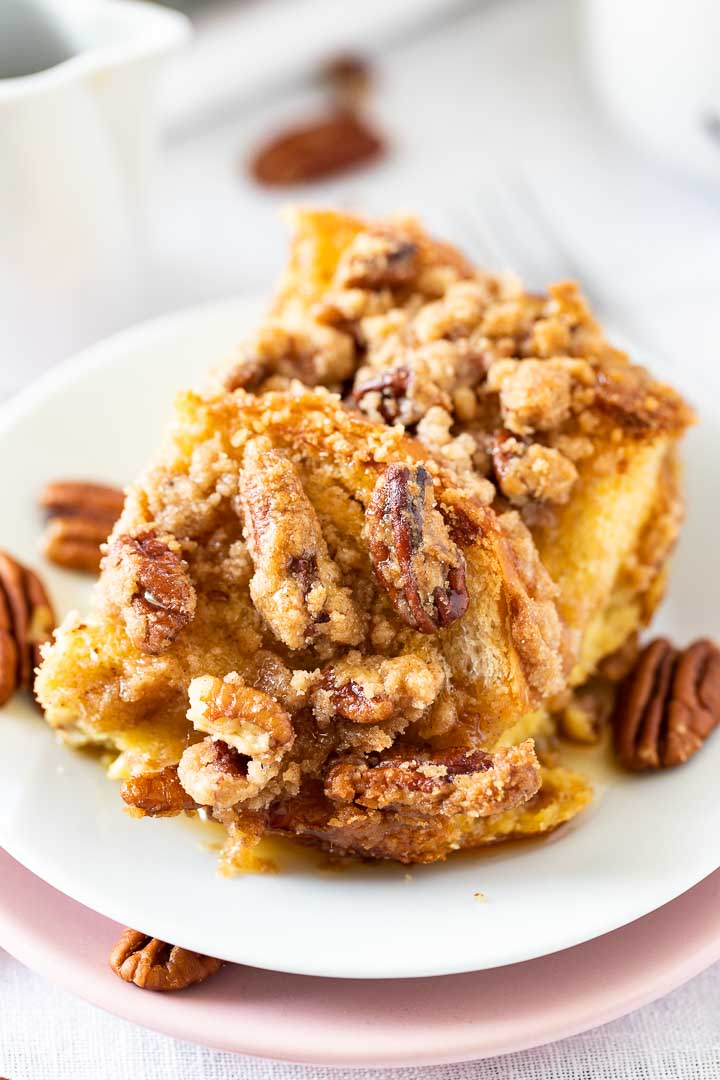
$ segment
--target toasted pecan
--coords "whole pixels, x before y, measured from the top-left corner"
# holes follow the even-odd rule
[[[287,455],[273,448],[266,438],[250,440],[245,450],[244,465],[239,481],[239,505],[244,524],[244,533],[256,571],[250,583],[250,591],[254,604],[277,638],[291,649],[301,649],[323,637],[337,643],[358,644],[363,635],[363,622],[348,588],[343,586],[339,569],[330,556],[316,512],[305,492],[299,471]]]
[[[392,464],[378,480],[366,513],[365,534],[375,575],[386,591],[398,614],[408,625],[422,633],[431,634],[461,618],[468,606],[464,555],[452,539],[434,498],[432,480],[424,467]]]
[[[41,659],[40,652],[42,645],[49,640],[56,623],[54,610],[46,589],[37,574],[4,552],[0,552],[0,705],[4,704],[18,687],[32,688],[34,684],[34,672]]]
[[[343,172],[376,159],[385,150],[383,141],[354,110],[340,108],[281,132],[259,148],[250,163],[250,172],[257,181],[267,186],[284,186],[323,178]]]
[[[671,767],[684,763],[698,751],[720,721],[720,649],[708,639],[698,640],[683,650],[677,650],[668,640],[660,638],[653,641],[642,651],[634,668],[622,683],[613,715],[616,755],[623,766],[636,771]]]
[[[109,544],[106,565],[106,581],[113,586],[109,591],[121,598],[124,618],[129,636],[138,649],[151,655],[157,655],[169,649],[178,635],[194,616],[196,604],[196,594],[185,563],[169,541],[159,538],[153,530],[147,530],[135,536],[126,535],[116,536]]]
[[[149,816],[173,816],[185,811],[198,809],[198,805],[187,793],[180,783],[176,765],[169,765],[159,772],[131,777],[121,787],[121,797],[126,804]]]
[[[383,810],[402,807],[421,814],[441,813],[446,814],[465,813],[472,817],[486,816],[520,805],[537,792],[540,786],[540,772],[532,741],[527,740],[519,745],[500,750],[493,754],[461,748],[451,748],[433,753],[398,748],[381,755],[370,755],[366,760],[352,754],[338,761],[328,772],[325,783],[326,796],[337,803],[354,803],[373,809]]]
[[[123,933],[111,951],[109,962],[112,969],[120,978],[141,988],[156,991],[176,991],[205,980],[222,968],[223,961],[169,944],[128,928]]]
[[[46,557],[60,567],[96,574],[101,560],[101,547],[110,533],[123,508],[124,496],[122,490],[106,485],[82,481],[60,480],[48,483],[39,495],[39,505],[48,513],[49,519],[43,538],[43,550]]]

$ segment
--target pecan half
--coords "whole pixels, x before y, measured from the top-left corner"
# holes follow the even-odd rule
[[[22,565],[6,553],[0,551],[0,705],[4,704],[18,687],[32,688],[34,683],[34,671],[41,659],[40,653],[41,647],[51,636],[56,623],[54,610],[45,588],[40,579],[33,571]]]
[[[500,750],[493,754],[462,748],[450,748],[434,753],[398,749],[364,758],[352,754],[340,760],[328,771],[325,783],[325,795],[337,803],[354,803],[373,809],[407,808],[419,813],[467,814],[472,817],[484,817],[523,804],[540,789],[540,770],[531,739],[516,746]]]
[[[363,621],[355,606],[350,590],[342,585],[340,571],[329,555],[317,515],[304,490],[299,472],[292,461],[262,437],[248,442],[239,481],[239,504],[244,524],[244,535],[256,570],[250,583],[250,593],[255,606],[277,638],[291,649],[302,649],[322,637],[339,643],[356,644],[363,638]]]
[[[390,288],[406,285],[414,279],[419,270],[419,246],[407,237],[398,234],[366,231],[359,234],[342,255],[336,271],[334,285],[345,288],[358,287],[368,289]]]
[[[290,128],[273,137],[258,150],[249,164],[250,173],[258,182],[267,186],[284,186],[328,177],[370,162],[382,154],[384,147],[383,139],[372,130],[355,111],[339,108],[327,114]]]
[[[135,776],[125,781],[121,788],[121,797],[126,804],[149,816],[173,816],[185,811],[198,810],[198,804],[187,793],[179,781],[177,765],[170,765],[159,772]]]
[[[277,774],[284,759],[294,740],[294,732],[290,715],[276,699],[263,691],[250,686],[236,673],[231,673],[222,680],[212,676],[205,676],[192,680],[189,690],[190,704],[188,715],[196,730],[209,733],[209,737],[185,750],[178,767],[179,782],[192,798],[201,804],[227,807],[256,796]]]
[[[43,535],[43,553],[48,560],[61,567],[91,574],[98,572],[102,556],[101,546],[106,540],[115,523],[77,517],[58,517],[50,520]]]
[[[121,490],[107,485],[78,481],[61,480],[48,483],[39,495],[39,505],[50,515],[43,539],[43,552],[49,560],[65,568],[97,574],[101,559],[101,546],[106,540],[123,509],[124,495]]]
[[[633,770],[657,769],[681,765],[697,752],[720,721],[720,649],[712,642],[701,638],[683,650],[677,650],[666,639],[656,639],[642,651],[634,668],[621,685],[613,717],[616,754],[622,765]]]
[[[0,706],[4,705],[13,694],[17,686],[18,666],[18,651],[12,628],[11,611],[4,590],[0,586]]]
[[[39,498],[39,505],[52,515],[67,517],[73,516],[98,520],[109,520],[112,525],[116,521],[123,509],[124,497],[122,490],[112,486],[82,481],[61,480],[48,483],[41,492]]]
[[[17,648],[17,686],[29,686],[32,668],[30,651],[27,646],[29,637],[30,613],[25,587],[25,577],[22,565],[5,552],[0,552],[0,587],[4,592],[11,617],[12,631]]]
[[[178,634],[193,618],[196,605],[196,595],[185,564],[180,555],[149,529],[135,536],[121,535],[110,542],[105,567],[105,587],[110,597],[122,607],[127,630],[134,645],[143,652],[153,655],[159,654],[171,647]]]
[[[352,395],[354,401],[359,406],[365,396],[370,393],[377,393],[379,398],[377,409],[385,422],[392,425],[399,419],[401,412],[401,404],[407,393],[410,382],[411,374],[410,369],[405,365],[399,365],[371,379],[354,388]]]
[[[169,944],[128,928],[123,933],[111,952],[109,960],[112,970],[125,981],[133,983],[140,988],[155,991],[175,991],[203,981],[221,969],[223,961]]]
[[[364,531],[374,572],[403,621],[416,630],[429,634],[449,625],[464,614],[468,605],[464,555],[451,538],[442,515],[435,505],[431,478],[422,465],[408,466],[394,463],[377,482],[367,509]]]

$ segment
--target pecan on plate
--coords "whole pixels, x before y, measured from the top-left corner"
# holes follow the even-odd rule
[[[4,704],[18,687],[32,688],[34,681],[34,671],[41,659],[40,653],[41,647],[51,636],[56,623],[53,606],[39,577],[30,569],[22,565],[6,553],[0,551],[0,705]]]
[[[540,786],[540,771],[532,740],[527,740],[519,745],[499,750],[492,754],[465,748],[451,748],[433,753],[405,748],[362,757],[351,754],[339,759],[329,770],[325,782],[325,795],[337,803],[352,803],[379,810],[405,808],[421,813],[467,814],[472,817],[483,817],[521,805],[537,792]]]
[[[634,668],[621,685],[613,717],[616,754],[621,764],[632,770],[660,769],[682,764],[697,752],[720,721],[720,651],[714,643],[705,639],[698,640],[683,650],[676,649],[666,639],[656,639],[642,651]]]
[[[386,591],[395,609],[406,624],[423,633],[433,633],[460,618],[468,607],[464,555],[452,539],[442,515],[435,505],[432,481],[423,465],[392,464],[378,480],[367,508],[364,531],[375,576]]]
[[[121,796],[124,802],[142,815],[153,816],[173,816],[185,811],[198,810],[198,804],[187,793],[180,783],[176,765],[169,765],[159,772],[134,776],[124,782],[121,788]]]
[[[129,928],[124,931],[112,950],[109,959],[111,968],[120,978],[141,988],[156,991],[175,991],[203,981],[221,969],[223,961],[169,944]]]
[[[178,634],[194,617],[196,602],[196,595],[185,563],[170,543],[160,539],[151,529],[135,536],[121,535],[109,542],[106,564],[105,586],[113,600],[122,607],[128,634],[136,647],[147,654],[157,655],[171,647]]]
[[[101,558],[101,547],[110,533],[123,508],[124,496],[122,491],[111,486],[87,482],[65,480],[48,483],[40,494],[39,505],[47,512],[49,520],[43,538],[43,552],[49,560],[65,568],[94,573],[98,571]]]
[[[330,556],[315,509],[305,493],[299,471],[289,457],[261,437],[248,442],[239,481],[239,506],[244,525],[244,534],[255,569],[249,588],[253,603],[276,637],[291,649],[302,649],[320,638],[344,644],[358,644],[363,635],[363,622],[348,588],[343,586],[339,569]]]

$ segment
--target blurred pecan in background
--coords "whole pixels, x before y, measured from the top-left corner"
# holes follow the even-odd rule
[[[267,186],[285,186],[328,177],[359,166],[379,157],[385,147],[383,141],[356,112],[343,109],[334,109],[326,114],[292,126],[263,143],[250,162],[250,172],[258,182]]]

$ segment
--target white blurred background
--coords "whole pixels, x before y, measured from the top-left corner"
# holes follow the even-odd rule
[[[671,363],[688,352],[714,363],[714,324],[720,296],[720,73],[706,43],[720,37],[720,6],[711,0],[655,5],[652,0],[370,0],[196,0],[182,5],[194,28],[187,40],[179,22],[167,57],[130,55],[156,32],[123,25],[130,0],[0,0],[0,396],[6,396],[85,344],[140,319],[239,291],[268,289],[282,264],[285,238],[278,211],[289,202],[326,203],[374,213],[412,211],[483,261],[514,266],[535,285],[557,276],[577,275],[610,323]],[[361,105],[362,119],[384,140],[385,153],[365,165],[313,182],[269,187],[252,178],[248,163],[276,134],[326,117],[332,101],[320,74],[331,58],[348,54],[365,59],[370,87]],[[49,61],[36,55],[42,35],[26,26],[29,15],[56,30],[70,60],[35,74],[24,74]],[[102,24],[101,12],[115,11],[116,23]],[[22,54],[29,33],[35,56]]]

